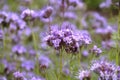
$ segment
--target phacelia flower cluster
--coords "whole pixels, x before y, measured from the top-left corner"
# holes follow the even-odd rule
[[[117,75],[116,74],[117,68],[115,64],[107,62],[108,61],[102,60],[100,61],[94,61],[91,67],[91,71],[93,71],[99,75],[99,80],[117,80]]]
[[[94,45],[92,49],[89,51],[94,54],[96,55],[94,56],[99,56],[102,52],[102,50],[95,45]]]
[[[81,70],[83,71],[80,70],[77,77],[79,80],[90,80],[91,78],[91,72],[88,70]]]
[[[56,29],[51,29],[50,34],[47,36],[46,36],[44,40],[46,41],[49,46],[53,47],[57,50],[59,50],[63,48],[64,46],[65,51],[68,53],[74,53],[78,52],[80,48],[84,45],[87,45],[91,43],[91,39],[89,33],[88,33],[84,31],[80,31],[72,29],[72,26],[69,24],[63,24],[61,28],[61,26],[53,26],[55,27],[59,27]]]

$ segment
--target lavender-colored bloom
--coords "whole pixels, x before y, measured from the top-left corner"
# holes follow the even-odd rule
[[[29,80],[33,77],[36,77],[36,74],[30,71],[25,72],[27,71],[23,71],[22,73],[27,80]]]
[[[77,6],[79,1],[77,0],[69,0],[68,2],[69,6],[77,7],[75,6]]]
[[[37,14],[36,15],[35,11],[28,9],[27,9],[23,11],[21,15],[21,18],[25,20],[32,20],[36,18]]]
[[[31,29],[28,27],[27,27],[24,32],[24,33],[27,37],[31,36],[32,32],[31,34]]]
[[[44,50],[48,49],[47,48],[47,44],[44,42],[43,41],[40,45],[40,47]]]
[[[82,53],[83,56],[87,57],[89,54],[90,53],[86,50],[85,49]]]
[[[97,30],[95,31],[97,35],[98,33],[102,38],[103,40],[107,40],[111,39],[112,33],[116,31],[110,26],[108,26],[104,28],[100,28],[96,29]]]
[[[24,29],[26,27],[26,23],[22,20],[18,19],[20,20],[17,20],[13,22],[12,21],[9,25],[10,28],[8,29],[12,32],[16,32],[15,31]]]
[[[101,42],[102,48],[107,49],[109,49],[113,47],[116,47],[116,42],[112,40],[106,40],[108,41],[103,41]]]
[[[9,12],[3,12],[3,10],[0,14],[0,23],[5,27],[11,26],[10,27],[10,31],[11,29],[15,31],[15,30],[22,29],[26,26],[26,23],[22,20],[21,19],[18,15],[17,13]]]
[[[73,36],[67,36],[69,37],[64,37],[63,40],[66,44],[66,45],[70,45],[69,46],[73,44],[74,44],[72,37]]]
[[[66,21],[64,21],[61,26],[60,26],[62,30],[66,29],[65,30],[67,29],[73,31],[74,31],[78,28],[77,27],[76,25],[71,23],[72,22]]]
[[[33,70],[35,65],[33,61],[27,60],[22,62],[21,67],[26,69],[28,71]]]
[[[99,56],[102,52],[102,50],[95,45],[94,45],[92,49],[89,51],[97,56]]]
[[[4,4],[2,8],[3,11],[9,11],[9,5],[8,4]]]
[[[116,65],[112,63],[110,63],[104,60],[99,60],[101,61],[95,61],[93,62],[91,67],[91,71],[93,71],[99,75],[100,76],[100,80],[116,80]]]
[[[43,18],[48,18],[52,15],[53,11],[53,8],[51,6],[47,6],[49,7],[46,7],[46,9],[42,10],[40,14],[40,17]]]
[[[10,23],[8,22],[14,22],[20,19],[19,18],[19,17],[17,13],[9,12],[7,18],[6,17],[6,22]]]
[[[4,11],[0,11],[0,25],[1,23],[4,27],[8,27],[9,22],[6,21],[7,17],[8,17],[8,13]]]
[[[89,26],[91,25],[93,29],[94,27],[95,29],[101,27],[106,27],[108,24],[106,18],[100,15],[99,13],[95,12],[88,12],[90,13],[86,13],[81,20],[81,24],[84,26],[82,27],[89,28]],[[89,19],[89,17],[93,17],[91,18],[90,19],[91,20],[87,21],[87,17]],[[88,22],[89,22],[90,25],[89,24],[88,26]]]
[[[44,69],[49,68],[50,64],[51,64],[51,60],[46,56],[41,56],[40,55],[39,60],[40,69],[43,69],[46,68]]]
[[[17,54],[18,55],[20,55],[26,53],[26,48],[23,46],[18,44],[14,46],[13,45],[12,52],[13,52]]]
[[[85,5],[84,4],[81,0],[69,0],[69,2],[70,6],[69,7],[71,6],[76,7],[76,6],[80,9],[84,9]]]
[[[96,12],[94,12],[90,14],[94,17],[95,21],[99,21],[97,22],[102,23],[99,27],[104,26],[102,27],[106,27],[108,24],[108,23],[105,17]],[[94,22],[93,23],[94,25]]]
[[[53,46],[56,48],[54,49],[59,49],[61,41],[61,39],[54,39],[56,40],[52,40]]]
[[[85,45],[91,44],[92,41],[89,33],[85,31],[81,32],[82,35],[80,36],[83,38],[81,38]]]
[[[47,18],[41,18],[40,16],[40,20],[44,23],[51,23],[53,21],[53,17]]]
[[[18,26],[18,29],[22,29],[21,30],[25,28],[26,26],[26,24],[23,20],[19,19],[16,21],[16,25]]]
[[[117,71],[117,79],[119,80],[120,78],[120,66],[118,66]]]
[[[36,55],[36,51],[34,49],[30,48],[28,51],[28,52],[30,55],[31,56],[35,56]]]
[[[24,77],[24,75],[18,71],[13,73],[15,80],[25,80]]]
[[[42,80],[42,79],[34,77],[31,79],[29,80]]]
[[[18,35],[13,34],[12,36],[11,34],[12,43],[15,44],[19,43],[21,39],[22,38]],[[13,45],[13,47],[14,47],[14,46]],[[14,50],[13,49],[13,51],[14,51]]]
[[[80,80],[90,80],[91,76],[91,72],[88,70],[79,70],[77,78]]]
[[[86,14],[82,17],[81,22],[81,23],[84,28],[88,28],[88,25],[86,20],[87,14]]]
[[[7,80],[7,78],[3,76],[0,76],[0,80]]]
[[[65,75],[69,75],[70,73],[70,72],[69,68],[65,67],[64,66],[62,70]]]
[[[102,8],[109,8],[111,6],[112,2],[112,0],[106,0],[100,4],[99,7]]]
[[[18,29],[17,28],[16,24],[12,23],[10,23],[9,28],[10,32],[14,32]]]
[[[0,11],[0,19],[4,19],[3,20],[7,18],[8,16],[7,12],[3,11]]]
[[[4,71],[6,74],[10,74],[16,70],[16,63],[11,62],[11,63],[5,60],[2,60],[2,64],[4,65]]]
[[[67,23],[64,23],[62,24],[61,29],[57,29],[59,28],[55,29],[53,29],[55,28],[51,29],[50,34],[47,36],[46,36],[44,40],[46,41],[48,45],[53,47],[58,50],[62,48],[63,46],[65,50],[68,54],[68,51],[70,53],[74,53],[78,52],[79,48],[80,47],[84,45],[87,45],[91,43],[91,39],[89,33],[86,31],[78,31],[74,29],[76,28],[72,27],[75,25],[72,25],[66,22]]]
[[[33,72],[29,72],[31,71],[27,72],[22,72],[23,76],[24,74],[25,80],[46,80],[39,75],[38,76]]]

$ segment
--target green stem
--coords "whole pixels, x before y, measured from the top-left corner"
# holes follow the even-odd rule
[[[79,64],[79,68],[80,68],[81,62],[81,55],[84,47],[82,46],[80,49],[78,56],[79,63],[77,64]]]
[[[118,21],[118,34],[117,39],[118,37],[117,42],[117,47],[116,60],[116,64],[119,65],[120,63],[120,58],[119,60],[120,51],[119,49],[120,45],[119,47],[120,35],[120,18],[119,20],[120,16],[120,10],[119,8],[119,12]]]
[[[37,45],[36,41],[37,43],[36,35],[32,30],[33,22],[29,21],[31,22],[27,24],[30,26],[32,34],[33,44],[35,50],[37,51]]]
[[[37,53],[38,48],[37,45],[37,40],[35,32],[32,31],[33,22],[29,22],[28,25],[30,26],[32,34],[33,43],[34,49],[36,52],[36,59],[37,57],[36,61],[37,59],[36,64],[37,64],[36,67],[35,71],[37,75],[38,74],[39,75],[40,74],[39,71],[39,63],[38,59],[39,57]]]
[[[34,48],[37,52],[38,47],[37,49],[37,44],[36,41],[37,43],[36,35],[32,30],[32,35]]]
[[[80,52],[78,56],[79,63],[78,63],[80,67],[81,61],[80,62],[81,59],[81,54]]]
[[[62,60],[63,58],[62,57],[63,53],[62,55],[62,48],[60,51],[60,61],[59,59],[60,66],[58,78],[58,80],[62,80],[59,78],[61,78],[62,72],[62,66],[63,68]]]

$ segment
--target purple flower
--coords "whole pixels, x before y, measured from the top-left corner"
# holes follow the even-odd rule
[[[119,80],[120,78],[120,66],[118,66],[117,71],[117,79]]]
[[[17,54],[18,55],[20,55],[26,53],[26,48],[23,46],[19,44],[18,44],[14,46],[13,45],[12,52],[13,52]]]
[[[34,49],[30,48],[28,51],[28,52],[30,55],[31,56],[35,56],[36,55],[36,51]]]
[[[36,15],[35,11],[28,9],[27,9],[23,11],[21,15],[21,18],[24,20],[34,20],[36,18],[37,14]]]
[[[94,45],[92,49],[89,51],[97,56],[99,56],[102,52],[102,50],[95,45]]]
[[[12,23],[10,23],[9,28],[9,29],[11,32],[15,32],[17,29],[17,28],[16,24]]]
[[[103,16],[96,12],[94,12],[90,14],[94,17],[94,19],[95,21],[100,23],[102,24],[98,27],[104,27],[108,26],[108,24],[107,19]],[[94,22],[93,23],[94,25]]]
[[[90,53],[86,50],[85,49],[82,53],[83,56],[87,57],[89,54]]]
[[[6,21],[6,20],[8,17],[8,13],[4,11],[0,11],[0,24],[4,26],[4,27],[8,27],[9,22]]]
[[[88,26],[92,26],[92,28],[97,29],[95,28],[106,27],[108,24],[106,18],[100,15],[99,13],[95,12],[88,12],[90,13],[86,13],[83,17],[81,21],[81,25],[82,23],[83,27],[88,28],[90,27]],[[89,23],[91,25],[88,25],[88,21]],[[91,17],[93,18],[88,18]],[[87,19],[88,19],[88,20],[87,21]]]
[[[107,49],[109,49],[116,46],[116,42],[112,40],[106,40],[108,41],[103,41],[101,42],[102,48]]]
[[[65,50],[65,51],[70,53],[74,53],[78,52],[79,48],[79,47],[90,44],[92,40],[91,39],[90,34],[86,31],[82,31],[74,30],[77,28],[73,28],[76,26],[69,24],[67,21],[66,23],[64,22],[61,27],[61,28],[60,30],[57,25],[57,28],[58,29],[51,29],[50,34],[44,38],[44,42],[45,40],[49,46],[53,47],[58,50],[60,50],[63,46]]]
[[[51,60],[46,56],[41,56],[40,55],[39,60],[40,69],[44,69],[49,68],[50,64],[51,64]]]
[[[24,77],[24,75],[18,71],[13,73],[15,80],[25,80]]]
[[[59,49],[61,41],[61,39],[54,39],[56,40],[52,40],[53,45],[55,49]]]
[[[11,34],[11,39],[13,44],[16,44],[20,42],[21,41],[21,37],[19,35],[13,34],[12,36]],[[13,45],[13,47],[14,47],[14,46]],[[14,50],[13,51],[14,53]]]
[[[82,43],[83,41],[85,45],[91,44],[92,41],[90,35],[87,31],[81,31],[80,33],[81,35],[81,37]]]
[[[93,71],[99,75],[100,76],[100,80],[116,80],[116,65],[112,63],[108,62],[104,60],[99,60],[101,61],[95,61],[93,62],[91,67],[91,71]]]
[[[53,8],[51,6],[47,6],[49,7],[46,7],[46,9],[42,10],[40,14],[40,17],[43,18],[48,18],[52,15],[53,11]]]
[[[91,72],[88,70],[79,70],[78,74],[76,75],[78,75],[77,78],[77,79],[82,80],[90,80],[91,76]]]
[[[26,27],[26,23],[24,21],[20,19],[19,18],[16,22],[16,24],[18,27],[18,29],[22,30]]]
[[[9,62],[5,60],[2,60],[2,64],[4,65],[4,71],[6,74],[10,74],[16,70],[16,63],[13,62]]]
[[[32,32],[31,34],[31,30],[28,26],[25,30],[25,33],[24,33],[27,37],[31,36]]]
[[[116,31],[110,26],[108,26],[104,28],[100,28],[96,29],[95,33],[96,33],[101,36],[103,40],[107,40],[111,39],[112,33]]]
[[[42,80],[42,79],[34,77],[31,79],[29,80]]]
[[[106,0],[100,4],[99,7],[102,8],[109,8],[111,6],[112,2],[112,0]]]
[[[62,70],[65,75],[69,75],[70,73],[70,71],[68,67],[63,67],[63,69]]]
[[[0,80],[7,80],[7,78],[3,76],[0,76]]]
[[[17,13],[9,12],[8,15],[7,19],[6,17],[6,22],[14,22],[20,19]]]
[[[35,65],[34,62],[30,60],[25,60],[27,61],[23,61],[21,65],[22,68],[24,68],[28,71],[33,70]]]

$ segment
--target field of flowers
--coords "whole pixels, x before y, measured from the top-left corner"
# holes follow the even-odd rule
[[[120,80],[120,18],[120,0],[0,0],[0,80]]]

